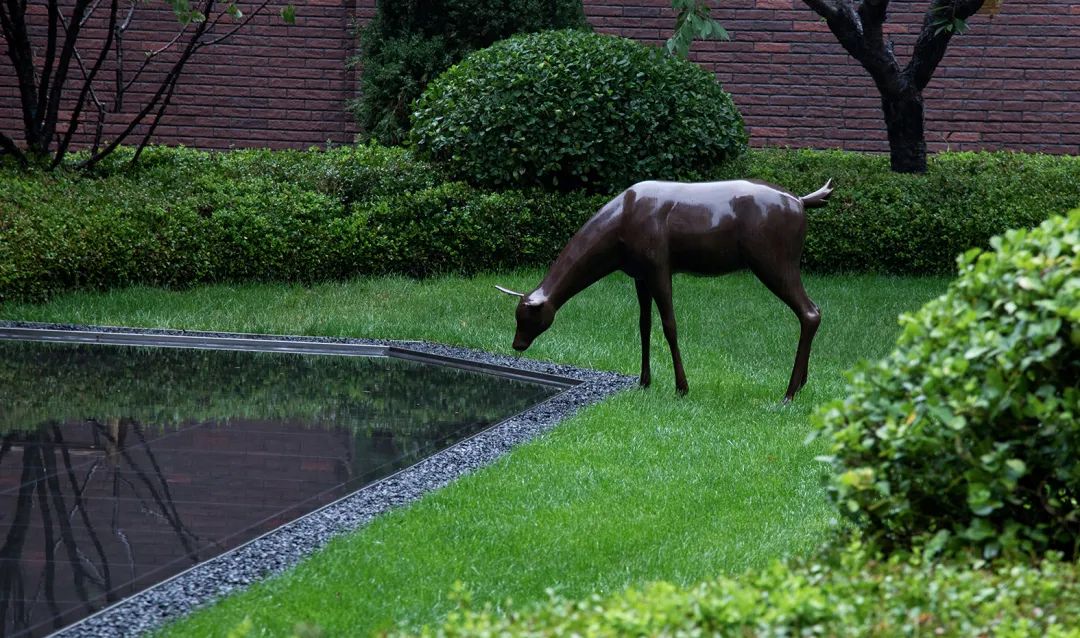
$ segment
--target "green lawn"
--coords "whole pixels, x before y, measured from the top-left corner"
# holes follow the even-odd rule
[[[779,555],[809,552],[820,542],[834,514],[820,487],[815,447],[804,447],[812,407],[842,394],[843,372],[859,359],[884,355],[898,332],[896,317],[944,291],[945,279],[844,276],[807,277],[807,290],[823,309],[823,321],[811,359],[810,382],[791,407],[778,406],[794,357],[798,326],[794,315],[748,274],[715,279],[677,278],[674,298],[691,394],[681,399],[675,396],[669,356],[657,322],[653,339],[653,389],[628,392],[586,410],[495,464],[343,538],[287,575],[233,597],[168,629],[169,636],[223,635],[247,616],[268,635],[289,635],[298,623],[318,624],[329,635],[363,635],[403,623],[413,626],[438,619],[453,607],[447,596],[455,581],[465,582],[478,602],[523,604],[545,598],[545,588],[573,597],[658,579],[687,583],[762,566]],[[314,286],[215,286],[180,292],[141,288],[98,294],[71,294],[43,306],[0,306],[0,318],[58,322],[254,332],[431,340],[510,353],[514,301],[493,289],[495,282],[526,291],[541,278],[538,270],[510,275],[416,281],[393,278]],[[572,300],[526,356],[633,374],[638,373],[637,306],[630,280],[616,275],[601,282]]]

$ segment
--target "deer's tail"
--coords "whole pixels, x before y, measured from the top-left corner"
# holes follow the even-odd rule
[[[830,178],[823,187],[812,193],[801,197],[800,200],[805,208],[815,208],[825,206],[829,197],[833,191],[832,181]]]

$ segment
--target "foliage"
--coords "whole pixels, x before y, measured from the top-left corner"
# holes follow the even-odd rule
[[[799,323],[751,273],[716,278],[676,277],[675,303],[692,391],[676,401],[661,322],[653,321],[654,382],[650,390],[625,392],[578,413],[545,436],[519,447],[490,470],[478,471],[337,541],[293,570],[183,619],[162,636],[213,636],[251,615],[258,636],[289,636],[297,622],[320,623],[326,636],[372,636],[405,621],[411,628],[441,620],[454,606],[445,599],[455,580],[466,578],[477,604],[502,604],[509,596],[519,605],[544,600],[544,587],[557,586],[560,594],[575,598],[659,579],[687,583],[766,567],[779,555],[806,555],[820,544],[836,512],[819,483],[818,446],[804,447],[812,406],[843,395],[842,372],[861,357],[886,355],[898,332],[895,317],[944,291],[946,280],[865,275],[806,276],[807,287],[826,315],[815,349],[809,385],[789,408],[776,409],[791,367]],[[473,276],[441,276],[417,281],[395,276],[307,286],[288,284],[236,284],[205,286],[182,292],[146,287],[62,295],[44,306],[3,304],[0,317],[50,322],[264,333],[422,339],[511,355],[515,300],[495,291],[494,284],[525,290],[542,279],[542,268]],[[552,329],[524,357],[636,375],[640,361],[634,286],[622,275],[599,281],[563,307]]]
[[[955,256],[973,247],[988,247],[990,238],[1010,228],[1033,227],[1052,214],[1065,212],[1080,204],[1080,157],[1013,153],[942,153],[931,155],[926,175],[890,173],[888,158],[841,151],[769,150],[754,152],[727,165],[709,176],[716,179],[758,178],[775,184],[800,195],[814,191],[831,177],[837,186],[826,207],[809,211],[804,266],[813,271],[868,271],[902,274],[946,274],[953,272]]]
[[[595,595],[579,601],[552,596],[546,605],[503,613],[470,610],[468,591],[460,587],[452,594],[459,602],[460,610],[451,614],[441,626],[423,628],[422,636],[448,638],[474,636],[647,636],[865,636],[896,637],[916,635],[947,636],[1080,637],[1075,623],[1080,614],[1080,588],[1076,587],[1080,572],[1075,564],[1050,559],[1038,566],[1004,566],[971,570],[961,565],[931,565],[898,556],[883,562],[870,559],[863,550],[858,550],[816,562],[790,561],[735,577],[723,577],[691,587],[661,582],[631,588],[612,596]]]
[[[1014,230],[992,240],[993,252],[969,251],[959,259],[960,275],[944,295],[901,319],[904,329],[894,352],[879,363],[862,365],[853,373],[847,399],[828,405],[820,415],[823,433],[831,446],[831,493],[844,510],[865,528],[867,535],[887,549],[926,543],[932,550],[962,551],[972,547],[988,558],[1000,555],[1038,555],[1050,549],[1077,557],[1080,534],[1080,309],[1080,209],[1065,217],[1052,217],[1034,230]]]
[[[688,62],[626,39],[577,31],[552,31],[511,38],[472,54],[434,81],[417,104],[412,137],[421,156],[446,165],[453,175],[484,186],[544,186],[567,190],[583,187],[602,192],[616,192],[639,180],[690,177],[744,151],[747,139],[742,120],[730,96],[724,92],[712,74]]]
[[[62,7],[51,1],[43,11],[27,10],[27,2],[0,4],[0,29],[10,67],[3,75],[14,79],[20,99],[22,130],[12,138],[0,131],[0,157],[11,156],[22,166],[53,170],[61,165],[77,133],[89,136],[91,149],[82,166],[89,169],[114,151],[133,134],[140,140],[131,161],[135,162],[152,138],[189,60],[199,52],[230,40],[271,4],[270,0],[254,5],[246,16],[235,0],[165,0],[175,19],[175,37],[162,36],[163,45],[132,55],[142,61],[132,70],[125,63],[125,33],[133,26],[140,29],[140,19],[133,20],[135,5],[125,6],[118,0],[74,0]],[[295,8],[288,3],[281,8],[281,17],[287,25],[295,22]],[[118,131],[110,140],[103,137],[107,127]],[[47,19],[48,29],[33,21]],[[98,73],[111,64],[118,70]],[[90,110],[95,112],[94,122],[87,122]],[[155,18],[156,28],[168,25]]]
[[[684,58],[688,56],[691,43],[696,39],[717,39],[726,41],[731,39],[728,32],[715,20],[711,16],[711,10],[705,0],[672,0],[672,6],[677,16],[674,34],[666,41],[665,47],[668,53]]]
[[[137,284],[181,286],[210,281],[322,280],[388,272],[427,275],[450,270],[464,272],[542,263],[554,257],[563,242],[603,203],[593,197],[518,191],[488,194],[460,183],[444,182],[436,170],[399,149],[359,147],[327,151],[243,151],[212,153],[180,149],[151,149],[137,170],[120,170],[125,157],[119,156],[92,179],[62,172],[50,174],[9,172],[0,177],[0,205],[10,212],[0,219],[0,298],[42,298],[70,288],[102,288]]]
[[[362,68],[360,96],[352,108],[365,135],[384,144],[396,144],[402,141],[409,128],[409,116],[413,103],[422,93],[428,83],[467,54],[514,34],[561,28],[587,29],[581,0],[519,0],[510,4],[504,0],[395,0],[378,2],[375,17],[360,32],[360,54],[351,62]]]
[[[121,149],[93,174],[24,172],[0,165],[0,300],[39,299],[73,288],[110,288],[134,284],[181,286],[214,281],[315,281],[394,272],[422,277],[448,271],[467,273],[550,263],[569,237],[604,204],[605,196],[523,190],[491,192],[448,180],[438,169],[402,149],[362,146],[321,151],[242,150],[221,153],[150,147],[136,169],[126,168],[133,150]],[[998,153],[947,153],[934,156],[928,176],[891,175],[883,158],[836,151],[753,151],[708,175],[713,178],[759,177],[801,194],[816,189],[831,176],[838,184],[828,207],[811,210],[804,261],[808,270],[903,273],[943,273],[957,254],[973,246],[986,246],[990,237],[1009,227],[1034,226],[1046,216],[1042,211],[1065,211],[1080,203],[1080,158]]]

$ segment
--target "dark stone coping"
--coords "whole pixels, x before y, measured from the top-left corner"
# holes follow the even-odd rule
[[[628,376],[426,342],[302,336],[287,336],[38,323],[0,320],[0,328],[33,329],[117,335],[144,335],[194,338],[372,346],[389,349],[383,356],[410,358],[409,353],[420,353],[420,358],[514,376],[504,370],[518,370],[567,388],[560,393],[465,440],[230,551],[209,560],[57,632],[54,637],[97,636],[131,636],[151,631],[252,584],[282,573],[322,547],[334,537],[361,528],[381,513],[410,503],[468,473],[491,464],[515,446],[540,435],[579,410],[635,385],[636,379]]]

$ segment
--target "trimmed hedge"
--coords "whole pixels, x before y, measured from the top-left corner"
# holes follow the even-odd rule
[[[587,636],[593,638],[625,636],[800,636],[860,637],[943,636],[1074,637],[1080,636],[1080,594],[1078,566],[1050,559],[1037,566],[998,566],[992,569],[971,569],[958,565],[929,565],[897,557],[881,562],[870,560],[859,550],[834,560],[806,563],[776,563],[769,568],[688,587],[660,582],[607,597],[595,596],[577,601],[554,597],[546,604],[518,612],[469,611],[467,591],[454,591],[463,609],[452,613],[441,626],[420,630],[421,636],[450,638],[465,637]]]
[[[124,167],[131,151],[119,151],[90,178],[72,173],[24,173],[0,159],[0,300],[39,299],[73,288],[106,288],[135,284],[182,286],[211,281],[274,280],[311,281],[395,272],[421,276],[445,272],[463,273],[549,264],[570,236],[608,200],[607,195],[561,194],[529,190],[486,191],[448,180],[437,168],[401,149],[361,146],[319,151],[242,150],[222,153],[176,148],[150,148],[134,170]],[[990,236],[1011,227],[1034,226],[1051,212],[1063,212],[1080,204],[1080,158],[998,153],[936,155],[926,177],[892,174],[885,158],[842,151],[751,151],[712,177],[755,177],[773,181],[801,194],[817,189],[831,175],[839,183],[828,207],[810,210],[805,266],[816,271],[871,271],[902,274],[951,272],[955,255],[973,246],[987,247]]]
[[[829,490],[837,502],[863,529],[867,537],[886,550],[922,545],[951,553],[974,550],[986,558],[998,556],[1037,556],[1051,549],[1074,559],[1080,552],[1080,208],[1067,217],[1055,216],[1033,230],[1014,230],[993,239],[993,252],[968,251],[960,260],[960,276],[941,297],[901,319],[904,329],[894,352],[880,362],[856,367],[844,398],[824,407],[817,418],[830,445],[832,476]]]
[[[644,179],[690,179],[745,151],[747,138],[742,119],[733,101],[711,73],[686,60],[625,38],[570,30],[515,36],[473,53],[431,83],[417,104],[410,137],[420,156],[445,165],[454,176],[484,187],[538,186],[566,191],[584,188],[596,192],[616,192]]]
[[[553,258],[567,238],[603,204],[603,198],[524,191],[484,192],[456,182],[448,182],[431,166],[414,160],[404,150],[365,146],[324,151],[235,151],[223,153],[161,148],[149,149],[137,169],[124,171],[122,154],[91,179],[68,173],[28,174],[9,169],[0,174],[0,299],[41,299],[71,288],[105,288],[137,284],[180,286],[213,281],[315,281],[369,274],[402,273],[419,277],[449,271],[465,273],[543,263]]]
[[[837,186],[825,208],[809,210],[804,262],[806,269],[821,272],[846,272],[871,271],[899,274],[953,274],[956,256],[973,247],[987,247],[992,236],[1011,228],[1033,227],[1050,215],[1063,213],[1080,205],[1080,157],[1001,152],[989,153],[956,152],[931,155],[927,175],[891,173],[888,157],[840,151],[771,150],[752,152],[749,156],[736,159],[709,177],[715,179],[755,178],[772,182],[800,195],[816,190],[831,177]]]

